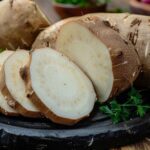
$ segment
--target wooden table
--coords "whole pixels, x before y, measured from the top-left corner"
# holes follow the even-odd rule
[[[60,20],[59,16],[56,14],[51,5],[51,0],[36,0],[42,7],[44,11],[47,15],[49,19],[53,22],[55,22],[59,20]],[[132,145],[116,149],[112,149],[115,150],[150,150],[150,139],[145,139],[145,140],[141,142],[134,145]],[[118,7],[123,6],[123,8],[128,9],[129,9],[128,2],[130,0],[113,0],[113,3],[109,4],[108,8],[109,6],[109,10],[110,9],[114,7]]]

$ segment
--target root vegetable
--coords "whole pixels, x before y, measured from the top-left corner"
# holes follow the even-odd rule
[[[100,102],[105,102],[110,98],[117,95],[126,89],[133,84],[133,82],[137,77],[139,73],[140,69],[140,64],[137,53],[134,49],[134,47],[121,38],[118,33],[107,26],[97,17],[90,17],[86,16],[79,19],[77,18],[68,21],[62,21],[51,27],[47,29],[41,33],[33,45],[34,49],[36,47],[36,43],[40,43],[40,38],[43,47],[45,42],[48,46],[53,48],[61,52],[67,56],[81,68],[88,76],[92,81],[95,87]]]
[[[0,54],[0,107],[1,113],[5,114],[6,115],[13,116],[17,116],[18,114],[18,112],[14,109],[9,106],[6,99],[5,98],[5,97],[2,93],[1,91],[4,85],[3,84],[3,73],[2,71],[3,65],[5,61],[9,56],[13,54],[13,51],[5,51],[1,53]]]
[[[33,0],[4,0],[0,2],[0,8],[1,12],[0,19],[0,27],[1,31],[0,36],[0,48],[7,49],[12,49],[14,50],[18,48],[22,48],[22,49],[26,48],[30,48],[32,44],[39,32],[50,24],[47,19]]]
[[[19,50],[13,53],[6,61],[3,68],[5,78],[5,82],[4,86],[2,90],[3,95],[7,98],[8,104],[13,108],[17,110],[21,115],[29,117],[39,117],[40,115],[40,114],[39,110],[38,110],[27,96],[26,92],[26,88],[25,83],[20,74],[20,69],[24,67],[24,66],[28,64],[30,59],[29,52],[24,50]]]
[[[134,47],[136,51],[137,51],[142,65],[142,69],[140,75],[136,81],[135,84],[140,87],[146,87],[150,88],[150,18],[149,16],[135,15],[126,13],[122,14],[96,13],[98,14],[89,14],[83,17],[93,17],[97,17],[105,23],[105,25],[111,28],[117,32],[121,37],[123,39],[128,43],[131,43]],[[48,28],[39,35],[35,41],[32,47],[34,49],[44,47],[54,47],[56,38],[57,40],[59,30],[63,24],[66,24],[69,20],[67,19],[57,23],[51,27]],[[71,20],[76,20],[76,18],[74,19]]]
[[[56,51],[49,48],[39,49],[32,53],[31,63],[29,66],[29,73],[30,83],[27,87],[29,88],[29,94],[28,94],[30,98],[33,102],[47,118],[51,119],[52,121],[56,123],[68,125],[72,125],[78,122],[84,118],[89,116],[89,115],[93,109],[96,98],[95,92],[93,86],[91,82],[85,74],[73,63],[66,57]]]
[[[136,50],[138,53],[140,60],[142,64],[142,71],[137,81],[136,80],[136,85],[140,86],[141,87],[146,87],[150,88],[150,16],[134,15],[126,13],[124,14],[115,14],[100,13],[96,14],[92,14],[89,16],[95,16],[99,17],[102,20],[109,26],[114,30],[118,32],[121,37],[125,40],[131,42],[134,46]]]

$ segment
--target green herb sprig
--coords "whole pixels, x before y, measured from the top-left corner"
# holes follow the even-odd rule
[[[112,120],[114,124],[116,124],[122,121],[126,121],[130,119],[132,117],[130,116],[135,116],[144,117],[147,111],[150,110],[150,105],[148,104],[144,104],[142,99],[142,95],[136,89],[132,87],[129,93],[128,92],[128,97],[126,102],[122,104],[118,103],[119,100],[114,99],[107,105],[100,106],[100,108],[99,108],[101,112],[109,116]]]
[[[0,53],[4,51],[6,49],[0,48]]]
[[[92,5],[96,5],[105,4],[111,2],[111,0],[54,0],[55,2],[65,4],[79,5],[81,7],[88,7]]]

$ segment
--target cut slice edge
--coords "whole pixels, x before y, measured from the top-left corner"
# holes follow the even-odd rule
[[[106,102],[109,99],[120,94],[120,93],[124,91],[131,86],[137,77],[140,71],[141,65],[137,54],[133,46],[126,43],[117,32],[113,30],[109,27],[105,25],[103,21],[96,17],[88,17],[84,17],[70,22],[64,23],[64,25],[60,27],[57,37],[55,45],[55,49],[59,51],[68,57],[74,62],[86,73],[93,83],[95,87],[98,96],[98,100],[102,103]]]
[[[32,58],[31,63],[29,67],[31,83],[29,92],[29,97],[45,116],[51,120],[56,123],[67,125],[72,125],[78,122],[84,118],[89,116],[94,106],[96,99],[96,95],[92,83],[84,73],[72,62],[68,58],[64,56],[60,53],[49,48],[39,49],[32,53]],[[33,93],[30,91],[34,91]]]
[[[26,85],[20,74],[20,69],[22,68],[29,63],[30,58],[29,51],[23,50],[19,50],[13,53],[6,61],[3,68],[5,79],[4,87],[3,87],[2,91],[3,95],[7,98],[8,104],[13,108],[17,110],[22,116],[35,118],[40,117],[41,117],[41,114],[37,108],[31,101],[27,96],[26,91]]]
[[[97,92],[98,97],[101,102],[105,102],[109,97],[113,87],[113,83],[114,77],[112,69],[112,63],[110,54],[108,49],[103,42],[102,42],[90,31],[85,27],[75,22],[71,22],[66,24],[60,29],[56,43],[56,49],[61,52],[72,60],[83,69],[90,78],[92,81],[94,85]],[[73,39],[70,38],[72,37]],[[89,43],[88,45],[86,44]]]
[[[16,110],[9,106],[5,96],[3,95],[1,91],[0,92],[0,112],[5,115],[8,116],[18,116],[19,114]]]
[[[2,93],[1,91],[4,85],[4,81],[3,70],[2,72],[4,63],[5,62],[7,58],[13,54],[13,51],[5,50],[7,51],[5,51],[1,53],[0,54],[0,109],[1,113],[2,113],[9,116],[18,116],[18,112],[14,109],[9,106],[7,102],[6,98]]]

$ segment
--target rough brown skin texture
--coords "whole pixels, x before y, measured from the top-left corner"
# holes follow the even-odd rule
[[[100,13],[96,14],[92,14],[89,16],[96,16],[103,20],[109,26],[114,30],[118,32],[123,39],[130,42],[134,45],[135,49],[138,53],[143,67],[142,70],[142,71],[137,81],[136,82],[137,86],[150,88],[150,16],[135,15],[127,14],[129,13],[121,14],[110,14],[104,13],[106,14]]]
[[[34,42],[33,47],[33,48],[44,47],[46,43],[48,47],[53,47],[51,48],[57,49],[56,47],[57,37],[59,36],[59,32],[64,25],[71,22],[75,22],[80,24],[85,27],[104,43],[110,51],[111,59],[112,59],[113,69],[114,79],[116,79],[114,82],[113,86],[112,91],[109,97],[112,97],[117,95],[132,85],[134,80],[136,79],[140,71],[141,66],[139,61],[138,56],[133,46],[121,38],[117,32],[113,30],[97,17],[92,17],[85,16],[87,17],[82,17],[81,19],[75,18],[75,19],[58,22],[57,24],[52,26],[48,28],[40,34],[36,41]],[[123,63],[127,61],[127,65]]]
[[[119,34],[127,43],[131,43],[134,47],[135,49],[138,53],[140,60],[142,64],[142,70],[138,79],[135,84],[138,86],[143,87],[149,87],[150,89],[150,17],[148,16],[136,15],[132,15],[127,13],[121,14],[98,13],[96,14],[89,14],[85,16],[96,16],[103,21],[104,21],[105,25],[111,28]],[[53,47],[54,49],[53,42],[57,39],[57,35],[62,25],[69,21],[69,19],[67,19],[53,25],[52,29],[51,27],[48,28],[44,31],[40,33],[40,34],[35,41],[32,47],[33,49],[47,47]]]
[[[8,89],[5,85],[4,88],[2,90],[3,95],[6,96],[6,100],[8,101],[9,106],[17,110],[20,115],[27,117],[33,118],[37,118],[41,117],[41,113],[34,112],[30,111],[27,110],[23,107],[16,101],[15,102],[15,98],[14,100],[13,98],[8,90]]]
[[[73,125],[77,123],[81,120],[83,119],[83,118],[76,120],[63,118],[56,115],[45,106],[37,96],[35,92],[32,93],[34,94],[28,94],[29,97],[35,105],[45,116],[45,117],[49,119],[55,123],[61,124],[64,125]]]
[[[18,113],[23,116],[32,118],[36,118],[41,117],[41,113],[39,112],[34,112],[26,110],[23,106],[22,108],[22,105],[17,102],[12,96],[9,91],[5,83],[5,75],[4,70],[2,70],[4,75],[3,76],[3,82],[4,80],[3,85],[2,91],[1,89],[3,95],[5,96],[9,106],[15,109],[15,111],[16,109]],[[9,115],[8,112],[7,114]]]
[[[23,68],[21,72],[22,72],[21,75],[22,73],[22,78],[23,78],[26,84],[27,92],[27,97],[30,98],[34,105],[40,110],[42,114],[44,114],[45,117],[49,119],[55,123],[61,124],[64,125],[69,125],[67,126],[73,125],[77,123],[81,120],[83,120],[83,118],[81,118],[77,120],[63,118],[56,115],[51,111],[50,111],[48,107],[42,103],[42,102],[36,94],[32,88],[30,76],[30,72],[29,69],[32,58],[31,56],[30,62],[27,66]]]
[[[42,13],[39,8],[35,3],[33,0],[4,0],[0,2],[0,9],[2,13],[1,12],[0,19],[0,30],[1,28],[0,37],[0,48],[6,49],[10,49],[14,50],[18,48],[26,49],[30,48],[38,33],[46,27],[50,25],[50,24],[46,18]]]
[[[20,114],[16,113],[11,112],[13,113],[8,112],[1,108],[0,107],[0,112],[6,116],[20,116],[18,115]]]

